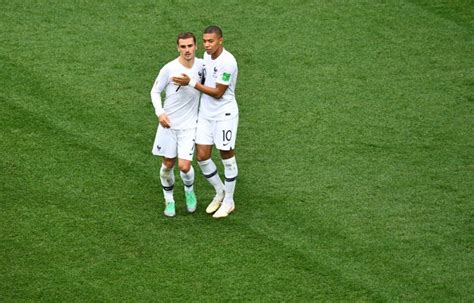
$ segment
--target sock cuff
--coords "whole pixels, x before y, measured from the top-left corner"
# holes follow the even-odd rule
[[[217,174],[217,168],[215,164],[212,159],[206,159],[208,160],[200,161],[198,162],[200,167],[203,174],[206,178],[210,178]]]
[[[186,172],[180,171],[180,175],[183,182],[185,186],[190,187],[193,185],[194,181],[195,174],[192,165],[190,169],[188,172]]]
[[[222,163],[225,165],[231,165],[236,163],[236,159],[234,155],[233,157],[226,159],[222,159]]]
[[[199,161],[197,161],[200,166],[205,165],[211,162],[212,160],[212,158],[210,158],[205,160]]]
[[[168,169],[164,164],[165,163],[162,163],[161,168],[161,170],[170,171],[174,169],[174,166]]]
[[[222,162],[224,165],[224,177],[226,182],[232,182],[236,180],[238,173],[238,169],[236,161],[235,156],[228,159],[222,160]]]

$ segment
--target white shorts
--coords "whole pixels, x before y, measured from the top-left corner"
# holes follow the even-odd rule
[[[220,121],[210,120],[199,118],[196,133],[196,143],[203,145],[215,145],[217,149],[222,150],[234,150],[235,148],[238,124],[238,116],[231,119]]]
[[[194,153],[195,143],[195,139],[196,129],[177,129],[165,128],[160,125],[158,127],[155,138],[152,150],[152,154],[157,156],[161,156],[172,159],[177,157],[181,159],[192,161]]]

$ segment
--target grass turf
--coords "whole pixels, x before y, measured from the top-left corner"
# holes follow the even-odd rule
[[[473,123],[472,4],[468,1],[282,1],[266,2],[228,1],[219,5],[210,1],[68,2],[47,1],[3,2],[1,16],[0,66],[2,117],[0,247],[0,300],[5,301],[114,301],[118,300],[251,301],[399,301],[471,301],[473,297]],[[184,203],[178,204],[178,216],[171,220],[164,217],[158,173],[159,161],[149,154],[157,121],[148,94],[159,67],[177,55],[174,42],[178,32],[192,30],[199,35],[205,26],[216,23],[223,27],[226,47],[236,56],[240,68],[237,96],[241,112],[238,142],[239,177],[236,194],[237,210],[231,217],[216,222],[203,213],[212,191],[202,176],[197,177],[196,190],[202,205],[195,215],[185,215]],[[176,201],[184,201],[182,191],[176,190]]]

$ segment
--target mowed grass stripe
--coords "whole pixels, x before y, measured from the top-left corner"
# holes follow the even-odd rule
[[[121,272],[126,269],[110,264],[110,259],[118,259],[117,263],[132,262],[126,267],[136,269],[138,260],[134,254],[150,254],[150,258],[154,259],[153,248],[162,251],[158,246],[165,243],[155,243],[164,235],[151,232],[156,238],[151,238],[147,245],[155,244],[151,247],[138,246],[137,239],[143,238],[141,227],[146,219],[155,209],[142,209],[138,216],[137,209],[122,204],[130,200],[119,196],[127,193],[119,190],[121,183],[110,183],[110,178],[106,177],[106,182],[81,162],[72,162],[64,163],[64,158],[71,160],[69,155],[76,155],[86,153],[88,159],[110,173],[126,171],[133,176],[134,169],[125,164],[126,169],[121,168],[116,159],[91,145],[83,144],[77,146],[58,143],[60,138],[67,137],[69,142],[76,141],[72,135],[61,131],[17,107],[12,107],[12,112],[35,124],[37,140],[41,141],[42,148],[35,149],[35,155],[43,155],[49,151],[55,151],[50,154],[53,158],[36,159],[35,164],[40,170],[32,170],[28,176],[31,180],[22,183],[30,189],[28,195],[19,197],[29,206],[11,205],[11,211],[4,214],[15,221],[9,222],[15,227],[4,241],[11,243],[11,237],[16,237],[30,230],[29,236],[22,239],[24,243],[15,249],[31,251],[18,260],[9,260],[8,268],[14,267],[28,259],[33,267],[27,269],[29,273],[27,285],[18,285],[30,289],[30,295],[34,295],[39,285],[42,290],[38,296],[47,294],[50,299],[66,297],[81,289],[86,289],[85,296],[94,294],[94,298],[100,298],[98,290],[108,288],[105,275],[100,279],[100,269],[106,267],[108,274],[117,274],[121,283],[130,283],[130,273],[122,277]],[[291,279],[279,282],[278,290],[270,295],[266,293],[267,298],[283,298],[291,293],[296,298],[321,298],[321,294],[316,295],[313,288],[315,280],[320,280],[318,288],[324,285],[344,285],[338,276],[332,284],[332,273],[323,268],[313,272],[314,263],[308,261],[303,255],[297,256],[289,246],[279,250],[273,241],[265,244],[267,235],[263,234],[263,238],[259,235],[260,248],[267,263],[259,266],[263,270],[270,271],[268,276],[259,276],[258,281],[250,279],[249,284],[260,282],[274,289],[275,278],[283,279],[282,271],[289,271],[289,277],[302,270],[309,276],[305,279],[309,285]],[[230,270],[228,264],[222,264],[222,255],[216,260],[212,255],[208,265],[211,270],[219,272],[219,266],[224,267],[223,273],[246,271],[249,261],[240,244],[234,248],[239,254],[227,260],[237,266]],[[232,244],[236,239],[254,240],[255,235],[245,230],[246,222],[240,222],[238,226],[233,226],[234,233],[229,233]],[[89,175],[96,188],[70,189],[70,184],[81,186],[68,174],[72,171],[83,179]],[[139,266],[146,266],[138,272],[142,274],[160,275],[159,266],[154,270],[141,262]],[[49,287],[43,289],[41,276],[46,275],[54,275],[55,279],[49,281]],[[153,215],[145,224],[153,229],[160,230],[160,226],[155,223],[156,219]],[[342,289],[335,288],[320,288],[327,294],[341,293]],[[356,286],[354,292],[365,298],[372,296]],[[192,222],[181,222],[187,234]],[[91,271],[99,274],[99,278],[86,278]],[[182,230],[175,234],[171,233],[167,237],[183,237]],[[261,295],[258,290],[254,293],[249,293],[249,299]],[[30,223],[27,225],[17,225],[13,223],[17,220]],[[214,246],[219,239],[211,239],[208,244]],[[22,124],[16,126],[27,131],[28,125]],[[37,184],[39,177],[48,185]],[[209,225],[209,218],[205,220],[199,225]],[[163,260],[159,259],[151,264],[160,264]],[[48,177],[42,174],[57,171]],[[62,174],[60,180],[56,180],[58,172]],[[260,257],[253,262],[262,263]],[[239,290],[235,290],[235,297],[239,296]],[[274,266],[278,266],[278,271],[274,272]],[[34,163],[24,163],[28,167]],[[27,146],[33,144],[30,139]],[[86,260],[91,265],[85,266]],[[111,194],[110,198],[102,196]],[[235,233],[241,234],[236,238]]]
[[[122,237],[128,238],[123,229],[124,220],[128,220],[131,225],[139,224],[137,218],[130,220],[132,208],[124,207],[123,203],[130,200],[122,196],[125,192],[121,189],[124,183],[133,179],[134,173],[144,174],[141,167],[132,166],[92,144],[93,138],[83,138],[60,129],[47,121],[13,105],[10,112],[27,119],[28,124],[21,123],[15,127],[16,134],[27,133],[30,123],[35,125],[34,139],[25,141],[24,149],[35,146],[34,141],[39,141],[34,151],[35,155],[51,157],[35,158],[34,163],[23,163],[28,166],[35,165],[39,170],[32,170],[29,176],[31,185],[35,185],[40,178],[48,185],[30,192],[31,203],[38,202],[35,217],[28,217],[32,212],[31,208],[16,209],[9,217],[14,218],[23,217],[27,221],[31,221],[37,233],[31,234],[32,240],[37,239],[38,243],[30,242],[24,247],[37,248],[33,258],[35,265],[33,271],[42,272],[41,260],[45,260],[45,272],[53,271],[60,285],[71,282],[77,272],[87,273],[88,267],[74,268],[74,259],[92,259],[91,263],[94,268],[106,264],[111,255],[101,256],[106,251],[121,251],[127,248],[115,247],[116,241],[127,243]],[[285,248],[282,257],[271,260],[279,264],[279,271],[270,275],[269,288],[274,282],[275,276],[280,277],[283,267],[294,272],[305,268],[310,276],[307,280],[314,284],[314,276],[309,269],[315,266],[304,258],[292,258],[291,248]],[[311,286],[291,285],[297,283],[286,281],[281,287],[290,284],[292,289],[297,289],[294,295],[303,298],[314,296]],[[323,275],[320,285],[334,284],[328,282],[331,278],[331,273],[327,273],[327,269],[316,270],[318,276]],[[50,264],[55,254],[60,254],[65,249],[69,251],[64,261],[56,260]],[[86,231],[92,227],[104,233],[101,240],[95,239],[101,235]],[[240,226],[237,230],[246,237],[253,235]],[[275,298],[280,298],[283,294],[288,292],[288,288],[283,288],[284,292],[275,292]],[[270,242],[271,254],[277,256],[274,242]],[[53,287],[49,290],[43,290],[51,296],[58,290]],[[155,209],[148,209],[139,216],[150,215]],[[89,287],[85,281],[74,281],[82,287]],[[341,289],[325,289],[330,293],[340,293]],[[80,184],[89,179],[91,188]],[[159,230],[153,223],[156,219],[153,215],[149,223]],[[31,226],[16,227],[28,231]],[[128,179],[122,175],[123,171],[127,172]],[[338,276],[336,285],[342,284]],[[87,251],[77,247],[87,247]],[[184,228],[190,227],[184,222]],[[371,296],[363,292],[364,297]],[[136,186],[132,193],[137,193]],[[312,291],[301,291],[302,288]],[[357,293],[362,291],[357,287]],[[46,171],[51,174],[45,176]],[[42,188],[48,190],[43,193]],[[46,248],[46,252],[41,251]]]
[[[63,287],[70,284],[88,289],[90,285],[101,281],[73,279],[103,266],[111,266],[108,258],[121,258],[124,251],[131,254],[138,253],[141,246],[136,247],[136,242],[143,230],[136,230],[147,216],[151,216],[156,209],[147,209],[138,216],[136,207],[130,207],[130,199],[122,196],[126,191],[120,189],[123,185],[120,181],[127,182],[121,172],[126,171],[131,180],[137,169],[119,161],[106,152],[91,145],[89,140],[85,140],[62,130],[46,121],[13,105],[10,111],[35,125],[35,139],[26,141],[25,149],[34,145],[34,141],[39,141],[34,155],[47,157],[38,157],[31,163],[24,163],[27,167],[34,166],[28,175],[29,182],[23,182],[23,186],[30,187],[29,195],[19,197],[29,204],[28,208],[12,205],[11,212],[7,213],[9,218],[21,218],[21,222],[29,222],[29,225],[14,225],[15,229],[10,236],[21,234],[29,230],[34,230],[19,249],[28,249],[32,253],[22,257],[31,261],[34,267],[29,270],[38,274],[30,276],[32,292],[41,284],[41,275],[48,273],[57,277],[50,282],[51,287],[41,290],[52,298],[59,295],[67,296],[74,291],[75,287],[64,292]],[[281,266],[278,271],[269,276],[268,286],[273,287],[275,276],[282,278],[283,269],[293,272],[312,265],[291,257],[291,250],[282,253],[283,257],[279,257],[273,242],[267,246],[265,255]],[[274,293],[275,298],[280,298],[291,289],[295,289],[295,296],[312,297],[312,291],[302,291],[302,289],[311,290],[307,285],[302,287],[298,281],[287,281],[281,284],[282,291]],[[237,237],[232,234],[239,233],[241,238],[253,237],[240,226],[230,235],[233,243]],[[239,266],[248,262],[248,257],[244,255],[241,263],[236,257],[228,262],[235,262],[237,275],[242,270]],[[225,273],[229,273],[228,264],[220,264],[221,258],[208,265],[211,269],[218,271],[220,265],[226,268]],[[170,237],[183,237],[182,231],[187,234],[190,222],[181,222],[185,230],[165,236]],[[29,130],[29,124],[20,123],[15,128],[17,134]],[[155,223],[156,217],[152,216],[147,223],[153,228],[160,229]],[[108,271],[117,273],[120,277],[120,269],[112,266]],[[90,261],[91,270],[83,264],[86,260]],[[91,187],[80,185],[89,179]],[[207,216],[201,224],[210,225]],[[102,175],[93,168],[98,168],[107,175]],[[235,250],[242,254],[242,248],[235,246]],[[162,238],[161,233],[157,233],[155,240]],[[215,245],[218,239],[213,240],[208,245]],[[124,258],[128,263],[135,258]],[[61,138],[67,138],[68,143],[62,142]],[[63,259],[56,256],[65,253]],[[129,276],[121,278],[129,282]],[[270,262],[266,267],[273,270]],[[137,193],[136,186],[131,193]],[[82,160],[88,159],[87,166]],[[331,278],[328,273],[324,279]],[[313,282],[310,275],[307,280]],[[341,290],[332,290],[335,294]],[[110,256],[111,250],[116,252]],[[112,178],[108,174],[114,175],[118,174]],[[81,157],[74,161],[79,154]]]
[[[270,193],[262,200],[269,204],[276,205],[274,196],[285,197],[276,201],[287,205],[290,213],[307,211],[307,216],[300,217],[291,230],[283,226],[272,234],[283,235],[293,232],[298,240],[313,235],[307,225],[298,228],[296,223],[313,221],[318,226],[317,218],[312,211],[314,204],[333,205],[331,209],[321,208],[320,213],[333,215],[329,221],[355,232],[353,236],[355,240],[372,242],[363,236],[373,223],[381,227],[372,230],[374,240],[388,241],[389,247],[400,248],[399,254],[403,254],[403,248],[423,239],[429,244],[438,239],[438,234],[425,237],[438,227],[431,226],[431,219],[446,225],[457,225],[460,229],[445,229],[444,238],[450,240],[452,236],[460,237],[460,256],[469,263],[469,255],[465,255],[464,245],[469,242],[466,226],[461,227],[470,214],[464,213],[466,200],[464,193],[472,180],[465,178],[470,170],[465,166],[471,157],[471,144],[446,144],[446,142],[469,142],[467,128],[472,130],[472,123],[466,118],[472,115],[471,106],[462,99],[449,100],[466,89],[463,82],[447,90],[443,78],[447,76],[450,84],[459,77],[458,69],[466,70],[470,63],[461,54],[467,49],[461,38],[466,35],[465,29],[459,27],[453,38],[452,26],[440,35],[454,44],[433,40],[425,48],[441,58],[446,50],[453,56],[445,63],[450,71],[446,74],[437,72],[437,64],[402,65],[402,74],[385,74],[382,53],[376,63],[367,67],[375,76],[368,81],[346,83],[341,81],[345,76],[349,80],[365,69],[355,69],[354,74],[343,74],[349,68],[371,63],[372,57],[363,55],[364,51],[371,51],[384,46],[384,40],[372,47],[368,43],[358,52],[348,55],[354,48],[341,37],[340,43],[348,48],[332,49],[338,59],[366,58],[366,61],[347,62],[348,66],[344,66],[337,60],[331,79],[321,77],[322,82],[312,81],[309,68],[304,68],[306,78],[286,77],[288,73],[272,73],[272,79],[279,78],[283,81],[269,80],[273,84],[289,82],[309,92],[315,85],[321,98],[306,93],[308,107],[303,109],[304,98],[295,98],[294,89],[283,87],[266,92],[265,106],[273,115],[265,115],[265,110],[259,111],[261,103],[251,109],[257,109],[256,117],[266,117],[251,126],[264,138],[271,137],[266,131],[274,126],[281,130],[278,135],[289,143],[285,145],[278,141],[268,145],[285,154],[287,158],[279,157],[282,169],[267,169],[268,174],[277,172],[272,178],[275,186],[285,184],[278,190],[271,188],[280,195]],[[406,48],[400,43],[400,52],[387,52],[389,56],[395,54],[390,66],[404,57],[414,63],[423,58],[423,45],[416,44],[418,56],[402,51]],[[367,269],[375,274],[368,280],[375,285],[382,276],[388,279],[382,284],[391,284],[392,276],[386,274],[385,260]],[[454,286],[464,276],[470,272],[459,265],[459,269],[465,273],[458,277],[446,276],[435,284],[441,291]],[[458,262],[447,253],[442,262],[437,262],[439,247],[433,247],[425,263],[436,262],[441,269],[449,267],[445,262]],[[381,249],[370,257],[392,260],[394,268],[409,273],[412,266],[398,267],[403,263],[393,259],[394,255]],[[391,295],[399,294],[412,285],[411,275],[402,273],[400,284]],[[423,259],[427,248],[423,244],[412,247],[417,259]],[[271,167],[274,163],[261,147],[262,153],[256,158]],[[392,41],[400,41],[405,32],[390,30]],[[374,31],[385,29],[381,20],[386,16],[377,12],[378,27],[374,24]],[[404,8],[415,22],[420,15],[418,11]],[[404,23],[401,29],[416,30],[416,24]],[[443,210],[442,205],[452,199],[458,203]],[[304,243],[311,248],[310,241],[289,241],[289,245]],[[405,245],[403,238],[413,233],[417,235]],[[417,292],[404,292],[404,298],[417,297]],[[398,238],[392,241],[390,231],[399,231]],[[317,132],[311,122],[321,125],[322,134]],[[431,74],[426,78],[420,73],[428,67]],[[308,147],[305,138],[312,138],[315,146]],[[441,160],[444,168],[432,166]],[[302,65],[295,64],[293,76]],[[415,218],[407,232],[405,225]],[[268,215],[282,210],[275,205],[275,212],[264,213]],[[432,287],[431,280],[426,280],[426,287]],[[329,238],[335,245],[340,244],[333,237]],[[431,26],[427,22],[426,29],[429,35]],[[422,84],[422,91],[417,91],[417,84]],[[285,126],[282,130],[273,120]],[[392,222],[387,230],[386,219]],[[354,19],[346,18],[348,23],[354,23]],[[328,106],[322,107],[320,102],[327,102]],[[423,41],[422,33],[415,35]],[[361,212],[371,211],[368,217]],[[406,212],[415,212],[406,218]],[[405,46],[412,48],[408,40]],[[299,51],[305,47],[293,47]],[[272,221],[271,227],[279,225]],[[360,95],[366,98],[359,102]],[[428,227],[419,230],[419,225]],[[431,275],[426,270],[422,275]],[[445,211],[451,215],[445,218]],[[371,251],[363,251],[366,256]],[[295,205],[296,200],[303,202]],[[317,146],[320,141],[324,146]],[[384,75],[378,79],[377,74]]]

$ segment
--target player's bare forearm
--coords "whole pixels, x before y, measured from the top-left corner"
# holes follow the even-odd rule
[[[195,84],[194,88],[205,94],[206,94],[217,99],[220,99],[224,94],[228,86],[226,85],[221,84],[217,83],[215,88],[206,86],[205,86],[199,82]],[[171,79],[174,83],[178,85],[185,86],[189,84],[190,82],[190,78],[186,74],[182,74],[182,76],[176,76],[171,78]]]
[[[227,88],[227,86],[219,84],[218,83],[216,88],[209,87],[204,85],[200,83],[196,83],[195,88],[201,92],[217,99],[219,99],[224,95],[225,91]]]

